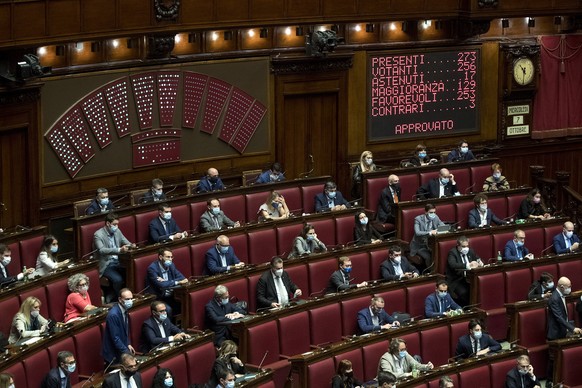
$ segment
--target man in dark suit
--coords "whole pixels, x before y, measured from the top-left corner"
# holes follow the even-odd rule
[[[449,251],[447,259],[446,275],[446,279],[453,297],[459,305],[464,306],[469,304],[470,287],[466,277],[466,272],[474,268],[481,267],[484,265],[479,257],[469,246],[469,240],[464,236],[457,238],[457,245]]]
[[[257,287],[257,308],[274,308],[286,305],[289,301],[289,295],[293,295],[292,299],[302,295],[302,291],[292,282],[288,273],[283,268],[283,259],[279,257],[274,257],[271,261],[271,269],[263,273],[258,282]]]
[[[480,193],[475,196],[473,200],[475,207],[469,211],[468,216],[468,227],[471,228],[488,227],[493,223],[496,225],[500,225],[506,223],[501,219],[500,219],[494,214],[492,210],[487,207],[487,203],[488,199],[486,195]]]
[[[447,316],[450,311],[461,309],[461,308],[452,298],[448,292],[448,283],[444,280],[441,279],[437,281],[435,292],[428,295],[425,301],[425,316],[428,318]]]
[[[155,202],[166,201],[166,196],[163,190],[163,180],[156,178],[152,180],[152,186],[150,190],[144,194],[143,198],[140,198],[139,203],[146,203]]]
[[[531,365],[529,357],[526,355],[520,355],[517,359],[517,366],[513,368],[506,374],[505,388],[540,388],[541,386],[536,376],[535,377],[533,366]]]
[[[105,328],[102,341],[102,355],[106,364],[116,361],[120,361],[121,354],[126,353],[135,354],[135,350],[129,342],[130,337],[128,320],[129,316],[129,311],[133,306],[133,294],[131,290],[125,288],[120,291],[120,296],[117,303],[110,309],[107,315]]]
[[[458,144],[458,148],[451,150],[447,157],[447,162],[454,162],[474,160],[475,158],[472,152],[469,148],[468,142],[465,140],[461,140]]]
[[[171,317],[180,313],[180,305],[173,296],[173,288],[180,285],[187,284],[188,280],[184,276],[176,267],[173,262],[173,252],[168,248],[160,248],[158,251],[158,260],[151,263],[147,270],[146,281],[146,290],[150,293],[155,294],[158,300],[162,300],[169,305],[168,314]]]
[[[207,210],[201,215],[200,220],[200,232],[208,232],[222,230],[220,229],[231,227],[240,227],[240,221],[233,222],[229,217],[227,217],[220,207],[220,202],[217,198],[212,198],[207,201]]]
[[[61,387],[71,388],[70,374],[74,373],[76,366],[76,362],[73,354],[69,351],[60,351],[57,356],[57,367],[51,369],[44,378],[41,384],[41,388],[63,388]]]
[[[214,342],[216,346],[220,346],[224,340],[228,339],[233,340],[228,324],[228,322],[239,318],[243,318],[245,312],[235,304],[231,303],[229,292],[226,286],[218,285],[215,289],[213,299],[208,302],[205,307],[205,315],[206,327],[215,332]]]
[[[104,380],[102,386],[104,388],[120,388],[125,387],[129,388],[134,386],[138,388],[142,388],[143,387],[141,375],[138,371],[138,366],[135,357],[131,354],[125,353],[120,356],[121,362],[121,368],[118,372],[108,375]],[[121,383],[123,379],[125,383]]]
[[[315,212],[344,210],[350,206],[343,196],[341,192],[338,191],[336,183],[332,181],[329,181],[325,183],[323,192],[316,195],[314,199],[315,205]]]
[[[218,170],[215,168],[208,168],[206,176],[201,178],[196,188],[196,193],[203,193],[224,190],[225,187],[221,179],[220,179]]]
[[[208,250],[205,256],[206,266],[204,271],[206,275],[213,275],[230,271],[230,270],[244,267],[245,264],[239,260],[239,258],[235,255],[234,250],[230,245],[229,238],[224,235],[219,235],[216,240],[216,245]]]
[[[552,294],[554,290],[554,281],[553,275],[548,272],[542,272],[539,279],[533,282],[529,289],[528,296],[528,300],[544,299],[548,299]]]
[[[333,272],[329,280],[328,285],[325,291],[325,294],[334,293],[354,288],[359,288],[367,286],[369,284],[365,281],[357,284],[351,284],[350,274],[352,269],[352,264],[350,258],[345,256],[343,256],[338,259],[339,265],[339,270]]]
[[[436,207],[430,203],[425,204],[425,214],[422,214],[415,217],[414,222],[414,235],[412,240],[410,243],[410,255],[413,256],[417,255],[421,257],[424,263],[424,267],[429,268],[433,263],[432,256],[432,252],[428,242],[429,237],[437,234],[437,228],[446,224],[442,221],[441,221],[436,212]]]
[[[144,321],[142,325],[142,330],[140,350],[145,353],[162,344],[167,344],[173,342],[178,342],[190,337],[189,335],[184,333],[180,328],[171,323],[168,318],[168,314],[165,303],[161,301],[154,301],[151,305],[151,317]]]
[[[402,256],[401,247],[397,245],[389,246],[388,253],[389,258],[382,262],[381,267],[380,267],[382,278],[389,281],[396,280],[404,280],[419,277],[419,271],[413,266],[409,262],[406,257]]]
[[[553,237],[553,246],[556,254],[570,253],[578,250],[580,246],[580,240],[578,236],[574,232],[574,223],[568,221],[563,224],[563,232]]]
[[[526,259],[533,260],[535,255],[531,254],[525,245],[525,231],[517,229],[514,233],[514,239],[507,242],[504,249],[504,259],[508,261],[518,261]]]
[[[561,277],[558,281],[557,287],[548,300],[547,333],[547,339],[550,340],[565,338],[568,333],[578,334],[582,334],[582,329],[575,327],[569,319],[566,307],[565,297],[571,293],[571,281],[566,277]]]
[[[460,195],[453,174],[450,174],[449,169],[444,168],[439,171],[439,176],[430,180],[425,184],[420,187],[417,191],[417,195],[419,199],[423,199],[447,197]]]
[[[396,224],[397,205],[401,197],[401,190],[399,182],[399,177],[393,174],[388,177],[388,186],[382,190],[378,203],[376,220],[382,224],[388,223],[392,224]]]
[[[358,312],[357,319],[360,332],[364,334],[383,329],[387,329],[400,326],[400,323],[387,313],[384,310],[385,303],[383,298],[379,296],[375,296],[371,298],[370,306]]]
[[[29,268],[24,272],[19,273],[15,276],[11,276],[9,272],[7,267],[11,261],[11,251],[9,247],[4,244],[0,244],[0,286],[7,285],[14,282],[19,281],[24,279],[24,274],[30,275],[34,272],[35,268]]]
[[[113,210],[113,203],[109,199],[108,193],[108,189],[104,188],[98,188],[96,192],[96,196],[93,200],[85,210],[85,215],[90,215],[107,212]]]
[[[188,232],[183,232],[172,217],[171,208],[168,204],[165,203],[158,206],[158,216],[151,221],[149,225],[149,235],[151,243],[157,243],[172,240],[176,240],[184,238],[188,236]]]
[[[457,344],[455,356],[461,359],[470,358],[468,357],[483,355],[501,350],[501,345],[490,336],[482,331],[481,323],[479,320],[473,319],[468,324],[469,333],[460,337]]]

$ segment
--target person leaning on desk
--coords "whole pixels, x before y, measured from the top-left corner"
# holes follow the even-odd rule
[[[49,321],[40,314],[41,301],[37,297],[30,296],[24,300],[13,320],[8,343],[13,345],[23,338],[38,337],[48,332],[48,327]]]

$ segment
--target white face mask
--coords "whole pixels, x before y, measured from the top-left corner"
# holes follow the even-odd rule
[[[2,260],[2,263],[4,267],[8,266],[10,264],[11,260],[11,256],[4,256]]]
[[[487,204],[480,204],[480,206],[479,207],[482,212],[485,212],[487,209]]]
[[[464,247],[462,248],[461,249],[461,253],[466,255],[467,253],[468,255],[469,249],[468,247]]]

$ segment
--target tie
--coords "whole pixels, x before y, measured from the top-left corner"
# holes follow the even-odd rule
[[[393,200],[395,204],[398,204],[399,199],[398,197],[398,193],[397,195],[396,191],[394,191],[393,196]]]
[[[61,386],[62,388],[66,388],[67,386],[67,377],[63,376],[62,378],[61,376]]]
[[[519,259],[522,259],[523,258],[522,247],[518,247],[517,250],[518,255],[517,255]]]
[[[166,234],[169,234],[169,231],[168,222],[162,222],[164,223],[164,227]]]
[[[566,238],[566,248],[570,248],[572,244],[571,242],[571,238]]]
[[[282,277],[276,276],[276,281],[275,283],[277,290],[278,295],[279,303],[284,305],[288,303],[288,294],[286,289],[282,281]]]
[[[442,299],[439,298],[439,312],[442,313],[444,312]]]
[[[214,220],[215,222],[215,226],[217,229],[221,229],[221,227],[219,223],[218,219],[215,215]]]
[[[462,254],[463,262],[465,265],[468,264],[468,259],[466,254]]]
[[[129,338],[129,330],[128,317],[128,313],[127,310],[124,314],[124,321],[126,333],[128,338]]]

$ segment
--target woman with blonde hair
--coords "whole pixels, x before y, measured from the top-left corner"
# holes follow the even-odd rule
[[[258,212],[259,216],[259,221],[271,220],[284,219],[289,217],[290,213],[284,198],[279,192],[272,190],[268,195],[265,203],[261,205]]]
[[[218,351],[217,357],[213,365],[212,374],[209,384],[212,387],[216,387],[219,382],[218,376],[219,376],[218,372],[223,369],[229,370],[231,372],[236,376],[243,375],[246,373],[246,369],[242,361],[237,356],[238,346],[231,340],[225,340],[221,345]]]
[[[64,322],[67,322],[77,317],[84,312],[96,309],[96,306],[92,305],[90,296],[88,292],[89,286],[89,279],[83,272],[78,274],[75,274],[69,277],[67,282],[70,293],[67,297],[65,307]]]
[[[13,320],[9,338],[9,344],[13,344],[22,338],[38,337],[42,334],[47,332],[48,326],[48,320],[40,315],[40,310],[41,302],[37,297],[30,296],[24,300]]]
[[[1,373],[0,376],[0,388],[15,388],[13,377],[11,374],[7,373]]]
[[[360,162],[354,167],[352,175],[352,180],[353,184],[351,192],[352,199],[361,198],[361,193],[362,173],[365,172],[375,171],[377,169],[375,164],[373,162],[373,155],[371,151],[363,151],[360,157]]]

